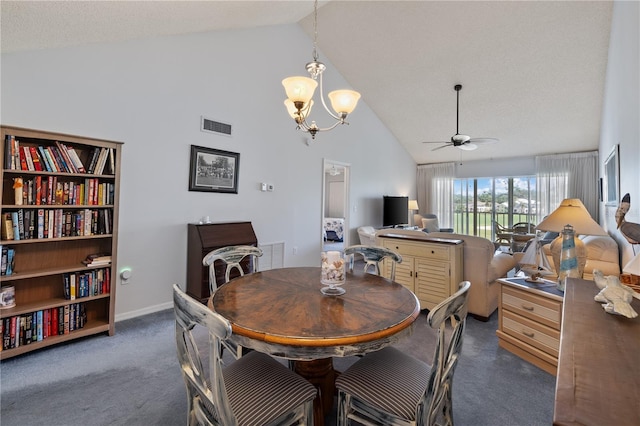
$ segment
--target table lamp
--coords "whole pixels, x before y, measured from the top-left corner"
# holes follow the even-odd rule
[[[586,248],[581,240],[568,234],[587,235],[608,235],[606,231],[596,222],[592,219],[587,209],[579,199],[564,199],[558,207],[540,223],[535,228],[539,230],[563,233],[551,243],[551,251],[556,271],[559,278],[559,289],[564,290],[560,277],[567,274],[571,275],[575,274],[581,279],[586,261]],[[565,248],[574,253],[575,260],[569,259],[563,264],[561,260],[561,250]]]
[[[408,210],[413,211],[417,211],[419,210],[419,206],[418,205],[417,200],[409,200],[408,205]],[[416,226],[416,216],[414,213],[414,221],[413,225]]]

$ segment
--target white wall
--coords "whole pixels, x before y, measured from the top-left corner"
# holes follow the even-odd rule
[[[604,174],[604,161],[616,143],[619,144],[620,162],[620,196],[629,193],[631,198],[631,208],[625,218],[628,222],[640,223],[640,126],[639,122],[640,112],[640,37],[638,28],[640,27],[640,2],[616,1],[614,5],[605,88],[605,93],[599,150],[600,154],[600,176]],[[606,229],[618,242],[621,247],[622,267],[634,256],[633,248],[616,228],[615,217],[617,206],[606,206],[601,202],[600,218]],[[635,254],[640,253],[640,249],[636,245]]]
[[[311,60],[312,43],[296,24],[236,31],[206,33],[2,55],[2,124],[6,124],[121,141],[125,143],[122,163],[118,268],[131,267],[134,275],[127,286],[117,285],[116,315],[119,320],[171,306],[171,284],[186,282],[186,224],[209,214],[213,222],[251,220],[260,243],[285,241],[285,266],[318,265],[321,247],[322,159],[326,158],[351,164],[351,241],[357,241],[357,226],[382,224],[382,194],[415,195],[416,164],[366,105],[366,93],[349,120],[351,124],[320,135],[309,147],[305,142],[307,135],[294,130],[295,124],[287,115],[283,105],[285,95],[280,81],[288,75],[306,75],[304,65]],[[189,156],[191,144],[239,152],[239,194],[188,192]],[[200,115],[233,124],[233,138],[200,132]],[[325,86],[328,90],[349,86],[326,59]],[[313,115],[320,126],[330,124],[317,104]],[[275,192],[260,192],[259,182],[274,184]],[[298,247],[298,254],[293,256],[292,247]]]

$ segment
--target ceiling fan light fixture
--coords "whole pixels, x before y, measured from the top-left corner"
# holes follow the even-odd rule
[[[422,142],[425,143],[439,143],[444,145],[431,149],[434,151],[447,147],[453,146],[466,151],[472,151],[477,149],[479,144],[489,144],[498,142],[498,139],[492,138],[471,138],[470,136],[459,133],[459,94],[462,88],[462,84],[457,84],[453,87],[456,92],[456,133],[451,138],[449,142]]]
[[[466,151],[472,151],[477,149],[478,147],[478,146],[472,143],[466,143],[459,146],[457,147],[460,149]]]
[[[464,143],[468,142],[471,138],[470,136],[461,134],[457,134],[453,136],[452,136],[451,140],[455,143]]]

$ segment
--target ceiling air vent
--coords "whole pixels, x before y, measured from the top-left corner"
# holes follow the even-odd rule
[[[230,136],[232,135],[232,125],[213,120],[202,116],[201,119],[201,131],[208,132]]]

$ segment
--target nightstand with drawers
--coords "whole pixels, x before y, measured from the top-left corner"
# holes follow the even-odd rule
[[[540,284],[527,282],[524,278],[504,278],[498,280],[501,286],[499,297],[499,327],[496,333],[498,337],[499,346],[511,352],[551,374],[556,375],[560,342],[560,334],[562,318],[563,293],[556,289],[556,282],[546,281]]]

